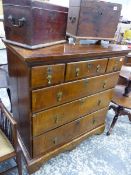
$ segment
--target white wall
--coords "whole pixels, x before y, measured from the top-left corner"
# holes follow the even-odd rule
[[[124,18],[125,19],[131,20],[131,0],[102,0],[104,1],[118,3],[122,4],[122,15]],[[48,1],[54,4],[60,5],[68,7],[69,5],[69,0],[50,0]]]

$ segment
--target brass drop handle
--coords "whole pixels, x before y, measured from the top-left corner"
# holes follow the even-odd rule
[[[101,66],[99,65],[97,65],[96,70],[96,72],[100,72],[101,68]]]
[[[100,106],[102,102],[103,101],[99,100],[98,101],[97,105]]]
[[[117,71],[117,66],[114,66],[113,69],[113,71]]]
[[[63,93],[62,92],[58,92],[57,95],[57,102],[60,102],[62,99]]]
[[[93,117],[93,122],[92,120],[93,126],[96,122],[96,121]]]
[[[13,27],[19,27],[17,28],[23,27],[26,21],[27,20],[23,17],[17,20],[16,19],[11,16],[13,15],[9,15],[8,18],[8,20]]]
[[[85,103],[86,100],[85,99],[81,99],[80,102],[81,105]]]
[[[84,85],[87,86],[89,82],[89,80],[87,79],[83,81]]]
[[[48,84],[49,86],[52,82],[51,83],[52,77],[52,68],[50,67],[48,67],[47,72],[47,76]]]
[[[72,24],[76,22],[76,17],[74,15],[73,17],[69,17],[69,19]]]
[[[106,88],[107,82],[108,81],[104,81],[103,88]]]
[[[90,62],[89,64],[88,62],[87,67],[89,69],[88,72],[93,66]]]
[[[80,68],[76,68],[75,73],[76,73],[75,76],[78,77],[80,72]]]
[[[59,117],[57,116],[55,116],[54,121],[55,124],[58,124],[59,120]]]
[[[54,145],[58,144],[58,138],[56,136],[53,140]]]

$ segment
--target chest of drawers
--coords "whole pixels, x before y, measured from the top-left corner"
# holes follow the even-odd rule
[[[113,89],[117,82],[120,69],[124,61],[124,57],[130,51],[127,47],[123,46],[110,45],[108,49],[100,46],[85,46],[62,44],[60,45],[54,46],[31,51],[26,49],[17,47],[15,46],[7,45],[7,49],[9,66],[9,71],[12,99],[13,114],[18,123],[19,128],[19,141],[26,159],[29,171],[32,172],[36,171],[41,165],[45,161],[61,152],[71,149],[89,136],[95,134],[99,134],[104,131],[105,123],[105,119],[109,103],[113,94]]]

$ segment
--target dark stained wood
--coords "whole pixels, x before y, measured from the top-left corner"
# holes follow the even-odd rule
[[[119,4],[101,1],[95,1],[81,0],[77,1],[73,0],[69,0],[71,1],[70,4],[68,17],[67,30],[67,34],[72,36],[87,37],[94,39],[101,38],[101,39],[104,38],[110,39],[114,38],[115,33],[116,31],[120,16],[122,6]],[[108,24],[107,22],[108,20]]]
[[[27,48],[33,49],[34,48],[40,48],[44,46],[49,45],[52,43],[60,42],[64,42],[66,33],[66,29],[67,17],[68,10],[67,8],[45,3],[41,1],[41,2],[37,1],[37,3],[35,2],[27,2],[23,1],[20,3],[16,1],[10,1],[9,4],[6,1],[3,6],[4,14],[4,22],[6,38],[6,42],[10,42],[13,44]],[[21,22],[22,20],[23,18],[23,22]],[[27,4],[28,3],[28,6],[26,6]]]
[[[5,45],[10,48],[16,54],[20,56],[23,61],[25,61],[31,64],[31,63],[35,65],[38,64],[44,64],[54,62],[52,63],[58,62],[56,63],[64,61],[65,62],[75,61],[86,60],[90,60],[98,58],[100,59],[103,57],[110,57],[115,56],[113,57],[123,56],[127,55],[131,50],[127,46],[121,45],[110,45],[107,47],[108,46],[92,45],[78,45],[66,44],[62,44],[45,48],[37,49],[32,51],[30,50],[15,46],[7,44]]]
[[[32,119],[33,125],[33,136],[36,136],[41,134],[45,132],[55,128],[69,122],[87,114],[94,112],[97,110],[101,109],[109,105],[110,100],[111,101],[113,94],[113,89],[111,89],[94,95],[83,98],[64,105],[53,108],[49,109],[51,110],[46,110],[42,112],[34,114]]]
[[[106,108],[99,111],[86,116],[72,122],[56,129],[39,136],[34,138],[33,141],[33,153],[34,157],[44,152],[46,152],[57,147],[59,145],[61,145],[67,142],[72,139],[77,137],[84,133],[93,129],[101,125],[105,122],[105,117],[107,112],[107,108]],[[39,148],[38,150],[38,146],[39,144]]]
[[[131,109],[131,92],[129,96],[130,97],[127,97],[123,96],[124,92],[124,90],[125,86],[121,86],[123,85],[119,86],[121,85],[117,86],[116,86],[112,101],[114,103],[125,108]]]
[[[123,96],[125,90],[125,86],[119,85],[118,84],[115,88],[114,95],[112,100],[113,104],[109,107],[109,109],[113,109],[115,113],[115,115],[112,122],[110,127],[107,133],[108,137],[110,135],[117,121],[119,116],[123,115],[127,115],[129,117],[130,123],[131,121],[131,111],[130,111],[131,109],[131,92],[129,97],[127,97]]]
[[[110,58],[108,64],[106,72],[109,72],[107,73],[115,71],[120,71],[122,66],[124,62],[124,57],[118,57],[114,58]]]
[[[41,66],[33,67],[31,71],[31,84],[32,88],[34,88],[44,86],[48,86],[61,83],[64,82],[65,66],[64,64],[59,64],[55,65],[51,65]]]
[[[84,79],[73,82],[66,83],[52,87],[36,90],[35,89],[32,93],[32,111],[35,112],[49,108],[55,106],[71,101],[76,99],[81,98],[85,96],[90,95],[112,88],[116,85],[118,80],[119,72],[115,72],[117,73],[113,73],[96,77]],[[113,80],[112,78],[113,76]]]
[[[66,75],[66,81],[74,80],[79,79],[85,77],[89,77],[99,75],[105,73],[107,65],[108,59],[104,58],[106,59],[96,60],[91,61],[77,62],[72,62],[67,64]]]
[[[29,150],[30,155],[32,155],[32,150],[31,135],[31,126],[30,119],[31,121],[30,110],[30,100],[29,83],[30,79],[29,78],[29,71],[30,71],[26,64],[19,59],[20,58],[8,49],[7,50],[8,58],[9,70],[10,84],[11,90],[12,108],[13,114],[15,119],[18,123],[18,130],[20,133],[24,143],[26,145],[28,152]]]

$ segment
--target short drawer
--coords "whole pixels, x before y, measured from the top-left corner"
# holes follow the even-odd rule
[[[43,111],[33,115],[32,119],[33,127],[33,136],[36,136],[55,128],[62,125],[72,121],[79,118],[80,117],[85,115],[91,113],[108,106],[112,98],[114,89],[110,89],[100,93],[98,93],[94,95],[83,98],[80,99],[67,104],[63,105]]]
[[[32,111],[35,112],[42,110],[47,109],[51,107],[60,105],[70,101],[78,99],[96,93],[112,88],[115,86],[118,80],[119,72],[115,72],[117,73],[112,73],[95,77],[91,78],[88,78],[76,81],[55,86],[41,89],[32,91]]]
[[[108,73],[111,72],[120,71],[121,68],[123,64],[125,59],[123,58],[125,57],[113,57],[115,58],[110,58],[108,62],[107,68],[106,72]]]
[[[60,127],[50,131],[46,133],[34,138],[33,141],[33,157],[35,157],[43,153],[47,152],[56,148],[61,145],[70,141],[75,138],[76,138],[82,134],[83,134],[90,131],[95,128],[105,123],[105,119],[107,111],[107,107],[103,109],[98,111],[94,113],[88,115],[72,122],[64,125]]]
[[[67,64],[66,75],[66,81],[74,80],[79,79],[84,77],[88,77],[98,75],[105,73],[107,65],[108,59],[102,59],[100,60],[85,61],[77,62],[69,63]]]
[[[61,83],[64,81],[65,65],[63,64],[59,64],[57,65],[51,65],[41,66],[33,67],[31,71],[31,84],[32,88],[35,88],[43,86],[48,86],[56,84]]]

